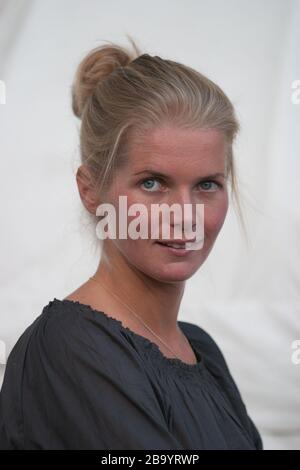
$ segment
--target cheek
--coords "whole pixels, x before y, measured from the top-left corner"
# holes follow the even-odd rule
[[[225,196],[216,204],[207,204],[204,209],[205,211],[204,222],[205,220],[205,232],[207,236],[217,236],[223,225],[225,220],[228,209],[228,199],[227,195],[223,195]]]
[[[153,261],[153,254],[149,249],[148,241],[139,239],[135,240],[129,238],[122,240],[114,240],[115,247],[120,254],[126,259],[128,264],[135,267],[136,269],[147,272]]]

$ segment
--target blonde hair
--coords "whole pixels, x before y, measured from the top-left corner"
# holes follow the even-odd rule
[[[82,60],[77,68],[71,90],[72,96],[72,108],[75,115],[81,119],[80,138],[80,162],[89,168],[95,188],[99,193],[111,183],[114,171],[122,165],[128,156],[129,144],[146,134],[150,130],[168,124],[185,128],[197,129],[212,128],[224,133],[227,145],[226,163],[227,175],[231,185],[231,194],[238,210],[240,221],[245,230],[245,224],[240,204],[232,145],[240,127],[232,103],[219,86],[199,72],[188,66],[178,62],[141,52],[131,37],[127,36],[133,47],[133,51],[108,41],[108,45],[99,46],[91,50]]]

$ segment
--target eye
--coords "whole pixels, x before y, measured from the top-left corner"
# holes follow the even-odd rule
[[[212,184],[212,183],[216,185],[214,186],[217,186],[217,190],[219,188],[222,188],[222,185],[220,183],[210,180],[206,180],[208,181],[200,182],[199,185],[203,185]],[[206,185],[206,189],[204,188],[206,192],[212,192],[215,190],[209,190],[209,187],[208,189]]]
[[[153,182],[158,182],[158,179],[156,178],[149,178],[142,180],[141,185],[143,185],[150,182],[150,184],[147,184],[145,187],[144,185],[144,189],[149,192],[153,192],[158,188],[153,185]]]

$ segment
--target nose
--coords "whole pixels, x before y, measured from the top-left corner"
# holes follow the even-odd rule
[[[194,195],[186,188],[177,189],[177,192],[172,194],[168,203],[170,206],[174,205],[175,210],[170,213],[170,225],[175,234],[174,238],[176,238],[176,234],[186,241],[195,239],[195,228],[198,232],[201,226],[200,224],[204,222],[203,218],[204,216],[204,208],[203,204],[199,203],[199,197],[196,199]],[[179,210],[176,210],[176,205]]]

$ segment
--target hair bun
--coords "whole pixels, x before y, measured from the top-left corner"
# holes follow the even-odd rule
[[[81,118],[83,109],[87,100],[99,83],[103,80],[119,66],[126,66],[136,58],[137,58],[140,53],[139,49],[129,35],[127,35],[136,53],[132,53],[126,49],[114,43],[107,41],[110,45],[99,46],[91,50],[82,60],[77,68],[71,89],[72,99],[72,108],[75,115],[79,118]]]

